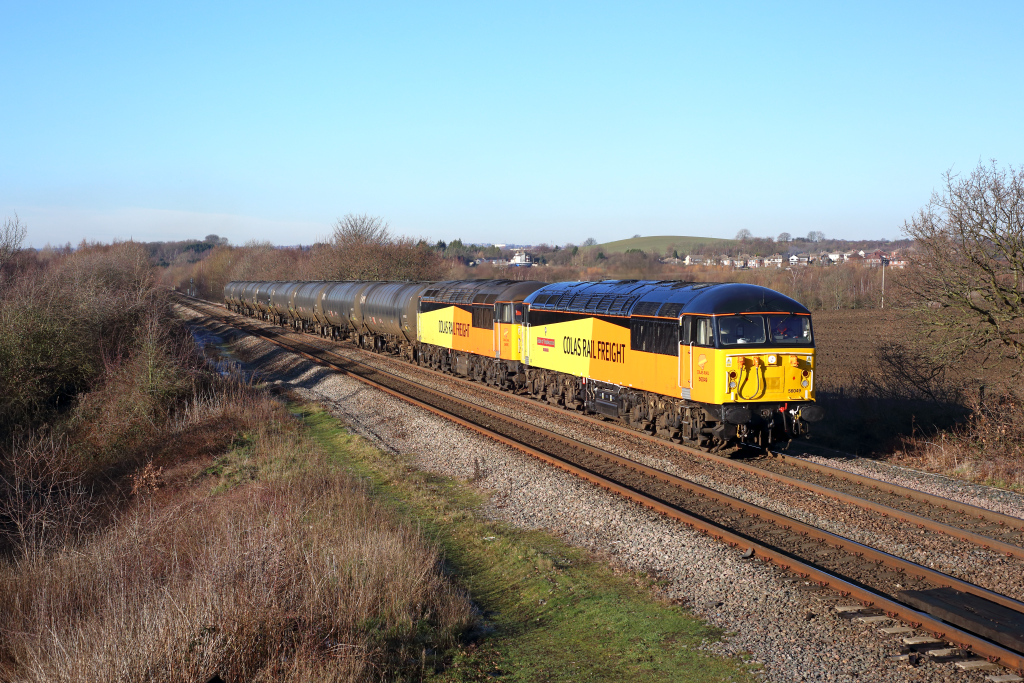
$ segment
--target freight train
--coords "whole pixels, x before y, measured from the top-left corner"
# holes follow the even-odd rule
[[[399,356],[411,363],[474,380],[569,409],[621,421],[637,430],[715,452],[741,444],[766,445],[807,435],[810,423],[822,420],[825,412],[815,402],[815,352],[810,312],[800,303],[771,289],[748,284],[629,280],[547,283],[533,281],[477,280],[434,282],[340,281],[328,282],[230,282],[225,288],[225,304],[231,310],[337,340],[347,339],[364,349]]]

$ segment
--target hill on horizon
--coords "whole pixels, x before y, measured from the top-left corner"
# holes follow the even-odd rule
[[[673,249],[678,250],[680,258],[698,246],[715,247],[730,247],[736,244],[736,240],[693,236],[645,236],[613,241],[597,245],[600,250],[607,254],[616,253],[622,253],[630,249],[639,249],[648,253],[656,249],[660,251],[663,255],[670,256]]]

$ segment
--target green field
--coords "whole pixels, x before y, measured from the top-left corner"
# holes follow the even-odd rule
[[[677,249],[681,257],[698,245],[711,246],[730,247],[736,244],[735,240],[715,238],[688,236],[647,236],[614,241],[598,245],[599,249],[605,254],[622,253],[630,249],[638,249],[649,253],[657,248],[663,255],[671,255],[673,249]]]

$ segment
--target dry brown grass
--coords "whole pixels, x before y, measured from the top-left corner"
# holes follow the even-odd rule
[[[84,539],[56,549],[30,549],[0,566],[0,610],[3,614],[0,678],[7,680],[86,681],[109,680],[206,681],[215,672],[226,680],[363,680],[414,673],[435,649],[447,647],[472,620],[470,602],[441,574],[439,553],[416,532],[373,503],[363,484],[330,468],[323,455],[300,435],[279,404],[249,394],[240,405],[223,401],[203,419],[196,412],[193,424],[245,415],[245,442],[225,461],[196,479],[196,469],[210,460],[193,465],[190,484],[178,464],[176,484],[167,485],[153,467],[137,476],[139,496],[112,524]]]
[[[413,677],[451,644],[473,619],[469,602],[443,574],[438,550],[397,518],[376,505],[362,483],[332,467],[281,404],[237,378],[223,378],[209,368],[186,330],[172,323],[166,299],[153,286],[148,265],[135,244],[83,248],[18,271],[0,305],[0,489],[0,680],[95,681],[103,680],[208,681],[214,673],[229,681],[358,680]]]
[[[899,463],[972,481],[1020,491],[1024,491],[1024,407],[1019,399],[1010,393],[982,402],[974,400],[968,421],[954,429],[932,433],[919,433],[902,439],[902,447],[894,456]]]

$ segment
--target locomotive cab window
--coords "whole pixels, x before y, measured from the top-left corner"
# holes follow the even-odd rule
[[[768,315],[768,327],[772,341],[776,343],[798,345],[811,344],[813,340],[810,316],[784,315]]]
[[[518,324],[525,323],[525,304],[519,303],[513,304],[513,322]]]
[[[772,344],[779,345],[812,346],[813,338],[810,317],[805,315],[777,314],[764,315],[754,314],[740,314],[720,317],[716,319],[720,343],[724,346],[761,345]]]
[[[741,315],[720,316],[717,320],[720,343],[724,346],[734,346],[741,345],[762,344],[767,341],[767,336],[764,315]]]
[[[512,304],[506,303],[495,303],[495,321],[501,323],[513,323],[512,312]]]
[[[646,352],[673,356],[678,354],[679,336],[680,327],[677,320],[665,321],[642,318],[634,318],[630,320],[631,336],[631,349]]]
[[[703,317],[698,317],[693,320],[691,342],[698,346],[713,347],[715,344],[714,331],[711,318]]]

